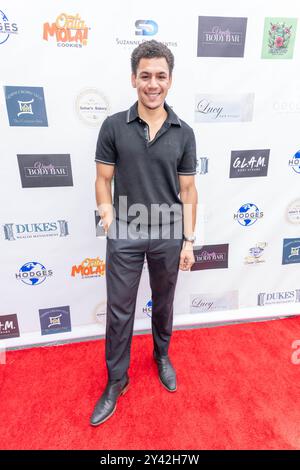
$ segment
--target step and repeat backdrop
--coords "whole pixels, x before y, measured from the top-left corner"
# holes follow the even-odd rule
[[[193,325],[300,314],[300,145],[299,138],[300,104],[299,72],[300,60],[300,7],[296,1],[254,0],[242,2],[235,0],[190,1],[183,5],[170,0],[146,2],[117,0],[95,2],[91,0],[43,1],[1,0],[0,5],[0,159],[0,257],[0,346],[10,347],[75,340],[104,334],[106,317],[106,241],[96,209],[95,192],[95,150],[99,129],[106,116],[128,108],[138,99],[130,81],[130,58],[132,50],[143,41],[154,39],[165,43],[175,55],[174,81],[166,101],[179,116],[193,127],[196,136],[198,167],[196,178],[199,200],[195,253],[196,262],[191,271],[179,273],[174,308],[174,326],[185,327]],[[145,261],[136,307],[135,331],[151,329],[151,297],[147,266]]]

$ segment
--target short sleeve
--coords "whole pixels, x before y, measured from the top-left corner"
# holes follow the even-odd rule
[[[100,163],[104,163],[112,165],[115,165],[116,161],[116,151],[114,143],[112,124],[108,116],[103,122],[99,132],[97,143],[95,161]]]
[[[196,173],[197,160],[196,153],[196,142],[194,132],[192,128],[188,127],[187,137],[184,149],[184,152],[177,168],[177,173],[180,175],[195,175]]]

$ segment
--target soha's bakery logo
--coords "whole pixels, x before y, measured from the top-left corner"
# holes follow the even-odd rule
[[[54,22],[50,24],[50,22],[44,23],[43,30],[43,39],[47,41],[49,40],[49,37],[56,37],[57,47],[76,47],[80,48],[87,45],[89,28],[79,14],[73,15],[65,13],[59,14]]]
[[[100,127],[102,123],[109,113],[109,104],[107,99],[100,91],[95,88],[88,88],[81,90],[76,99],[75,105],[76,113],[80,120],[85,124],[90,127]]]

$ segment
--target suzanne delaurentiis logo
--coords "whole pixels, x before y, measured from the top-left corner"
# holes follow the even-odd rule
[[[29,87],[5,86],[4,88],[7,110],[10,126],[22,126],[43,127],[47,127],[48,125],[45,103],[44,92],[42,87]]]
[[[134,28],[134,36],[129,36],[125,38],[121,38],[117,37],[115,39],[117,46],[121,46],[124,50],[128,49],[131,50],[135,47],[144,42],[149,40],[149,39],[157,34],[159,29],[158,23],[153,19],[138,19],[133,22]],[[168,47],[177,47],[179,42],[173,40],[164,40],[163,43]],[[128,34],[133,34],[133,30],[131,30],[132,32]]]
[[[283,247],[282,264],[287,264],[300,263],[300,238],[289,238],[283,240]]]
[[[136,30],[135,31],[135,35],[142,36],[154,36],[158,31],[158,24],[153,20],[147,19],[149,20],[136,20],[135,22],[135,26]]]
[[[6,43],[6,42],[10,37],[11,36],[18,34],[18,27],[16,23],[11,21],[10,20],[8,16],[1,9],[0,12],[0,45]]]
[[[44,335],[50,334],[63,333],[71,331],[70,306],[60,306],[62,307],[48,308],[39,310],[40,321],[41,327],[41,334]]]
[[[43,24],[43,39],[48,42],[50,38],[55,38],[58,47],[68,47],[66,48],[74,47],[81,48],[87,45],[88,39],[89,28],[79,14],[72,15],[68,13],[63,12],[56,17],[55,21],[51,23],[47,22]]]
[[[254,203],[245,203],[247,204],[243,204],[233,216],[234,220],[237,220],[239,224],[245,227],[253,225],[258,219],[262,218],[264,214],[259,209]]]
[[[247,22],[247,18],[231,17],[223,17],[201,16],[198,19],[198,42],[197,57],[244,57],[244,52]]]
[[[73,186],[73,181],[71,163],[70,154],[18,154],[17,156],[20,176],[23,188],[48,187]]]
[[[270,150],[268,149],[262,149],[260,150],[237,150],[231,152],[230,173],[229,177],[232,178],[255,177],[262,176],[267,176]]]
[[[267,17],[265,19],[262,52],[262,58],[267,59],[292,59],[295,41],[297,25],[297,18]]]

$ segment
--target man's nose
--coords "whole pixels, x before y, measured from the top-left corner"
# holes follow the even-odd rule
[[[157,86],[157,80],[155,76],[154,76],[150,78],[149,83],[149,87],[154,88],[158,87]]]

